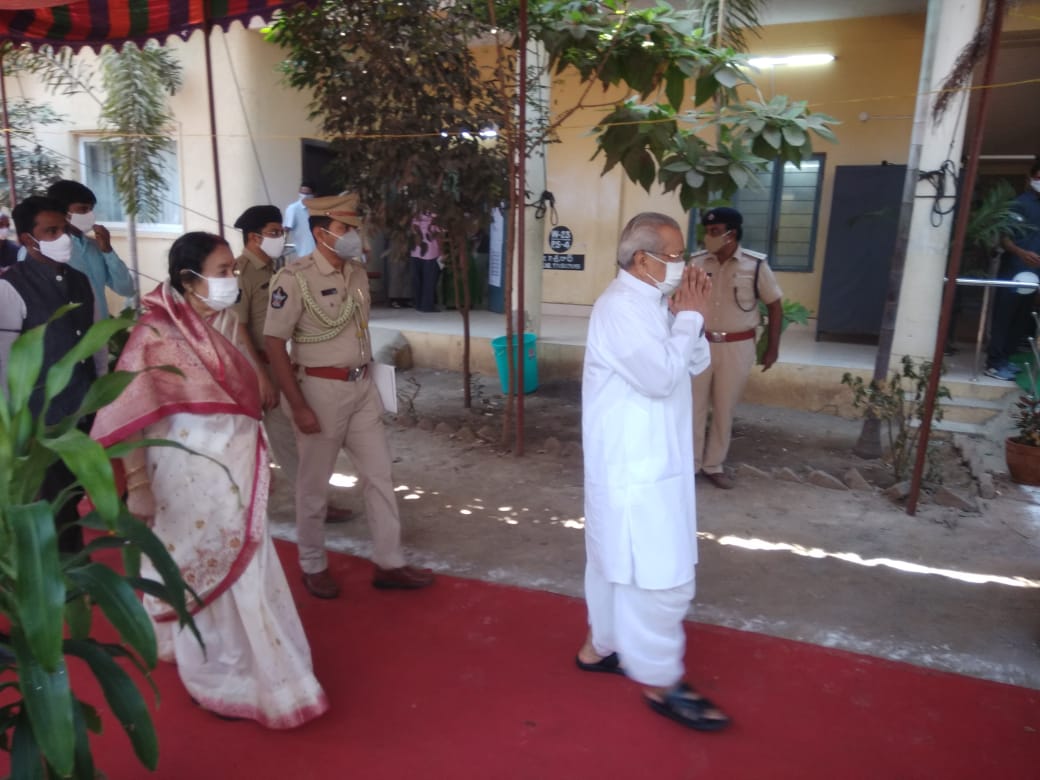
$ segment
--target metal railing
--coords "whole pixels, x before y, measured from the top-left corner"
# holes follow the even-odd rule
[[[977,332],[972,370],[972,381],[977,381],[980,371],[982,347],[989,318],[989,311],[992,300],[991,289],[996,288],[1013,288],[1018,289],[1031,288],[1035,294],[1040,288],[1040,282],[1031,282],[963,277],[957,277],[956,282],[957,286],[976,287],[983,287],[984,291]],[[1040,319],[1034,310],[1033,318],[1037,326],[1036,335],[1040,336]],[[1035,352],[1035,336],[1031,341]]]

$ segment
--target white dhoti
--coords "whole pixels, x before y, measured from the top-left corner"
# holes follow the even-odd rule
[[[653,590],[609,582],[593,564],[587,563],[585,573],[585,593],[593,648],[600,657],[617,652],[627,677],[645,686],[664,687],[678,683],[684,676],[685,635],[682,622],[696,591],[694,580],[671,589]]]

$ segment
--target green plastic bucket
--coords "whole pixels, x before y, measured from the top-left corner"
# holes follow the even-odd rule
[[[538,372],[536,343],[538,337],[534,334],[526,333],[523,337],[523,364],[524,394],[528,394],[536,390],[538,386]],[[507,336],[502,336],[491,340],[501,384],[503,394],[508,394],[510,381],[509,372],[509,361],[507,351]],[[514,351],[517,345],[517,337],[514,333],[513,339]],[[518,363],[521,356],[517,355],[515,359]]]

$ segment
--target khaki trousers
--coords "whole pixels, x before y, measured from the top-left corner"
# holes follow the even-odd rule
[[[296,443],[299,466],[296,478],[296,514],[300,566],[304,573],[317,573],[328,567],[325,546],[325,518],[327,510],[328,484],[341,449],[348,454],[358,476],[364,502],[366,519],[373,541],[372,561],[382,568],[397,568],[405,564],[400,542],[400,519],[392,482],[391,459],[382,418],[383,408],[374,384],[369,376],[350,382],[308,376],[300,370],[298,375],[301,391],[319,421],[321,433],[303,434],[296,430]]]
[[[695,471],[702,470],[706,473],[721,473],[727,456],[731,440],[733,415],[747,383],[755,359],[755,339],[749,339],[744,341],[710,344],[711,364],[706,370],[693,378],[694,412],[694,439]],[[712,412],[712,422],[709,430],[707,423],[709,406]]]

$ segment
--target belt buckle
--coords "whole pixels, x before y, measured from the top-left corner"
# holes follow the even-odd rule
[[[363,376],[364,370],[364,366],[353,368],[348,370],[347,375],[347,381],[355,381],[359,379]]]
[[[725,342],[726,332],[709,332],[709,340],[714,343],[721,343]]]

